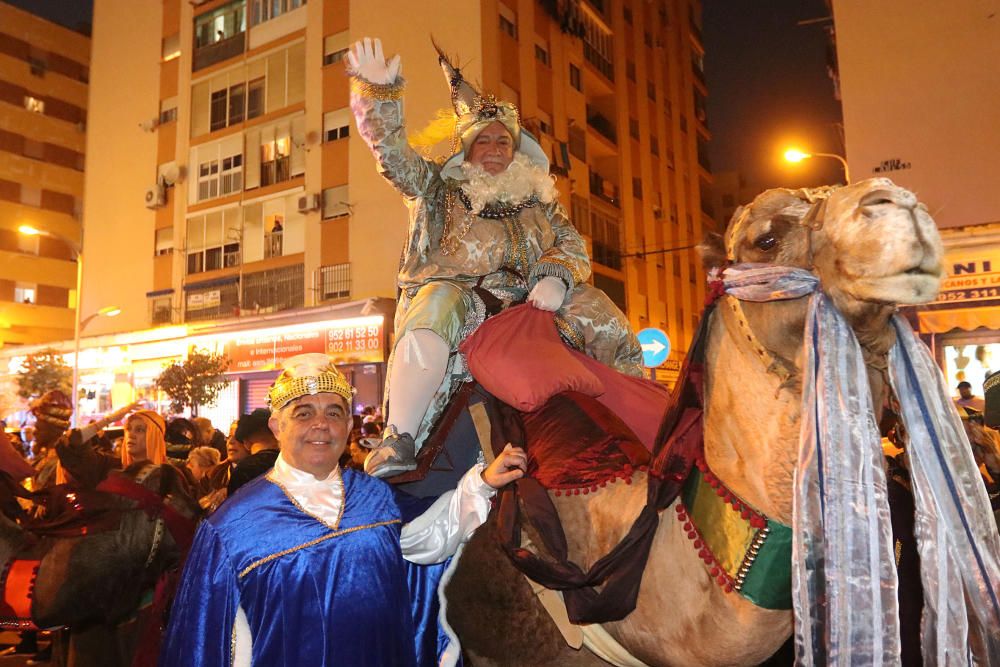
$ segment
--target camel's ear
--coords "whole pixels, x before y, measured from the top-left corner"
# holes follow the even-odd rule
[[[706,270],[723,266],[726,261],[726,254],[723,237],[719,234],[714,232],[709,232],[701,243],[695,248],[701,258],[703,266]]]

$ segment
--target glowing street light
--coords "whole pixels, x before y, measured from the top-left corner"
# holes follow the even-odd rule
[[[784,159],[789,162],[793,163],[797,163],[809,158],[818,157],[824,157],[836,159],[840,162],[844,170],[845,182],[850,184],[849,168],[845,158],[839,155],[830,153],[809,153],[793,147],[786,150],[784,154]]]

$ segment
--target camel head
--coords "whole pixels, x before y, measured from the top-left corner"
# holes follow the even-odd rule
[[[822,225],[814,234],[815,253],[814,265],[826,291],[837,300],[849,299],[876,304],[911,305],[929,302],[936,297],[943,277],[941,241],[935,224],[924,205],[919,203],[915,195],[884,178],[874,178],[834,190],[820,205]]]
[[[897,306],[925,303],[935,298],[943,278],[942,247],[935,223],[914,194],[881,177],[837,188],[799,189],[769,189],[734,214],[724,239],[711,240],[701,249],[706,264],[720,266],[723,259],[733,263],[754,262],[811,269],[820,279],[822,288],[851,324],[864,347],[882,355],[895,342],[887,322]]]

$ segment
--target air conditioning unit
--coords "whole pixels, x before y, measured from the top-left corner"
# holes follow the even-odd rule
[[[150,119],[139,123],[140,128],[145,132],[154,132],[160,123],[159,117],[154,117]]]
[[[300,213],[305,213],[311,211],[318,210],[320,207],[320,196],[317,194],[306,194],[298,197],[298,204],[297,208]]]
[[[165,187],[159,183],[152,186],[146,190],[144,201],[146,207],[150,209],[156,209],[166,205],[166,194]]]

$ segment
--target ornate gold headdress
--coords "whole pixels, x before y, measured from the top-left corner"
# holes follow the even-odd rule
[[[465,80],[461,72],[435,42],[434,46],[438,54],[439,63],[444,73],[450,89],[455,121],[452,150],[453,155],[442,168],[442,176],[462,178],[459,166],[479,133],[493,122],[500,122],[511,135],[515,150],[524,154],[535,164],[549,170],[548,158],[535,138],[522,128],[518,109],[513,103],[496,99],[495,95],[482,93]]]
[[[323,393],[332,393],[342,396],[349,405],[353,398],[354,390],[342,372],[336,368],[327,355],[320,353],[309,353],[292,357],[286,362],[285,367],[268,392],[268,401],[273,412],[279,410],[292,401],[302,396]]]

